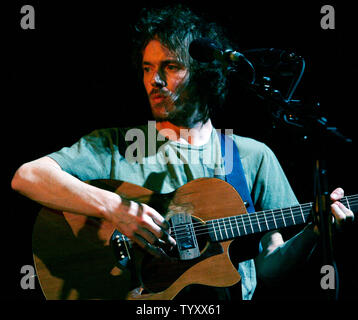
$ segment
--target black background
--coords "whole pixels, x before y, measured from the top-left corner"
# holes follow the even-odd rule
[[[143,123],[148,120],[148,107],[142,86],[138,83],[130,62],[129,25],[135,21],[140,9],[151,4],[139,2],[123,3],[104,1],[23,1],[1,5],[5,34],[2,49],[4,56],[2,120],[3,166],[5,170],[2,221],[4,266],[4,299],[44,300],[37,282],[35,290],[22,290],[20,286],[20,266],[33,264],[31,249],[31,229],[40,206],[10,190],[11,177],[20,165],[75,142],[83,135],[97,128]],[[268,47],[292,50],[306,59],[306,70],[294,97],[308,101],[320,101],[320,111],[328,118],[330,126],[338,127],[343,134],[353,139],[353,143],[348,145],[334,139],[327,142],[328,152],[325,156],[329,175],[329,189],[342,185],[348,195],[357,193],[356,178],[356,115],[355,82],[357,70],[357,59],[353,48],[356,30],[353,8],[348,4],[339,3],[290,1],[286,3],[251,1],[247,3],[223,1],[218,2],[186,1],[198,12],[223,24],[236,42],[240,50]],[[232,128],[238,134],[254,137],[264,142],[274,150],[300,202],[313,201],[313,181],[312,168],[316,147],[310,134],[307,140],[301,139],[305,134],[284,128],[272,129],[271,120],[264,104],[253,97],[245,96],[233,83],[227,104],[214,124],[218,127]],[[271,292],[259,287],[255,299],[326,299],[320,287],[319,260]],[[337,261],[341,280],[340,300],[357,298],[357,265],[355,261],[357,222],[347,235],[338,236],[336,242]],[[29,3],[35,7],[35,30],[23,30],[20,26],[20,7]],[[336,30],[323,30],[320,25],[321,16],[320,9],[326,3],[335,7]],[[293,229],[291,235],[299,230]]]

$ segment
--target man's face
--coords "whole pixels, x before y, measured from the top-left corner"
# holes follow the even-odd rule
[[[188,70],[178,59],[175,54],[165,47],[157,40],[151,40],[145,48],[143,52],[143,58],[142,62],[143,72],[143,81],[149,100],[153,116],[158,121],[165,121],[171,118],[177,110],[178,106],[178,100],[180,96],[181,89],[183,89],[188,78]]]

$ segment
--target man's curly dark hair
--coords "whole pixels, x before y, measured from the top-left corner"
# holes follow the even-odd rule
[[[179,60],[188,68],[190,76],[188,87],[190,92],[186,94],[190,99],[190,104],[199,106],[198,115],[195,121],[205,123],[212,115],[214,110],[222,106],[227,92],[226,77],[225,70],[220,62],[215,61],[210,63],[199,62],[191,58],[189,54],[189,45],[194,39],[207,38],[214,40],[221,48],[229,48],[231,45],[222,28],[214,22],[207,22],[204,18],[197,15],[190,9],[180,4],[159,8],[143,9],[138,22],[134,27],[133,44],[133,61],[141,76],[142,53],[148,43],[154,39],[158,40],[171,51],[175,53]]]

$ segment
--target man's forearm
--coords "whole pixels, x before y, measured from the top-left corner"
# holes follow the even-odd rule
[[[111,192],[94,187],[79,180],[73,176],[63,171],[54,160],[45,157],[23,165],[19,168],[15,174],[11,184],[13,189],[17,191],[31,199],[51,208],[103,218],[112,207],[120,205],[121,201],[119,196]]]
[[[140,246],[152,254],[160,256],[161,252],[159,248],[150,245],[158,242],[160,238],[163,242],[164,230],[168,229],[166,220],[154,209],[145,204],[138,203],[134,201],[122,201],[122,198],[116,193],[101,189],[85,183],[79,180],[73,176],[63,171],[57,163],[50,158],[45,157],[23,165],[18,169],[12,181],[12,188],[26,196],[48,207],[64,211],[103,218],[113,225],[121,232],[136,242]],[[176,244],[174,240],[169,234],[164,241],[172,246]]]

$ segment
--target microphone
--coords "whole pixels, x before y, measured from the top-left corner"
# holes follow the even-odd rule
[[[222,50],[215,41],[208,38],[199,38],[191,42],[189,46],[189,53],[192,58],[200,62],[211,62],[217,60],[223,63],[227,67],[229,62],[242,62],[249,67],[251,78],[250,83],[254,84],[256,79],[255,70],[251,62],[241,53],[232,49]],[[230,71],[238,71],[234,69],[231,70],[231,66],[229,67]],[[249,79],[244,79],[245,83]]]
[[[202,38],[194,40],[190,43],[189,49],[189,53],[192,58],[198,61],[203,62],[211,62],[215,60],[218,60],[222,62],[238,62],[241,58],[245,58],[243,54],[234,50],[228,49],[224,51],[220,49],[218,45],[215,41],[208,38]]]

